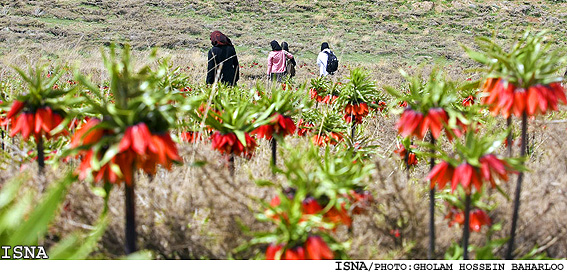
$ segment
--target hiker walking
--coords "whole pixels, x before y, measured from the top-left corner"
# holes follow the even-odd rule
[[[282,48],[277,41],[273,40],[270,44],[273,50],[268,54],[267,75],[271,81],[276,80],[277,82],[281,82],[283,77],[285,73],[286,65],[286,58],[292,59],[293,55],[286,51],[282,49]]]
[[[318,55],[317,62],[318,67],[319,65],[320,72],[320,76],[325,76],[330,74],[332,75],[337,71],[338,67],[338,60],[334,53],[330,50],[329,45],[326,41],[321,44],[321,51]]]
[[[288,59],[287,57],[286,60],[286,64],[285,75],[289,76],[291,78],[295,76],[295,70],[296,62],[294,58]],[[284,51],[289,52],[289,47],[287,42],[282,42],[281,46]]]
[[[219,31],[215,31],[210,34],[210,39],[213,46],[208,53],[208,61],[206,83],[209,84],[213,84],[217,77],[217,73],[219,66],[223,65],[220,71],[219,80],[221,82],[231,86],[235,85],[239,79],[239,65],[237,56],[233,45],[228,37]]]

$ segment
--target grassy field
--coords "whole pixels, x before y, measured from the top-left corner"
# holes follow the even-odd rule
[[[513,38],[527,28],[548,29],[556,44],[561,45],[566,41],[567,31],[564,27],[567,4],[560,1],[318,1],[184,1],[162,0],[158,1],[130,0],[120,2],[99,0],[73,1],[69,0],[19,1],[4,1],[0,5],[0,22],[3,27],[0,33],[0,55],[5,56],[17,53],[33,53],[54,58],[64,57],[65,51],[74,50],[87,57],[90,51],[113,42],[128,42],[141,51],[155,46],[172,50],[178,54],[184,54],[188,51],[197,51],[204,54],[210,45],[208,38],[209,33],[217,29],[227,34],[234,42],[240,55],[251,56],[259,61],[264,59],[269,49],[269,42],[274,39],[288,42],[292,52],[297,54],[300,61],[313,64],[321,42],[328,41],[341,60],[357,63],[393,62],[400,65],[412,65],[432,62],[470,64],[458,43],[471,44],[475,37],[495,35],[502,39]]]
[[[234,43],[243,68],[241,86],[253,86],[263,78],[270,40],[287,41],[300,64],[296,81],[300,83],[312,79],[318,70],[315,61],[321,42],[327,41],[340,60],[341,67],[335,79],[347,77],[350,68],[361,66],[366,69],[379,86],[387,85],[400,86],[402,79],[397,70],[428,71],[436,64],[444,68],[450,78],[461,80],[480,77],[475,70],[479,66],[465,54],[460,45],[474,46],[475,36],[495,36],[500,42],[509,41],[527,29],[548,29],[554,47],[564,46],[567,41],[567,3],[560,1],[344,1],[255,1],[99,0],[48,0],[42,1],[0,0],[0,82],[14,79],[13,65],[23,67],[43,61],[68,65],[69,71],[62,80],[71,79],[71,68],[75,66],[98,82],[106,81],[99,50],[114,42],[132,44],[137,61],[143,61],[153,47],[159,48],[159,55],[171,58],[173,65],[181,67],[195,85],[204,83],[210,31],[219,30],[228,35]],[[230,179],[223,158],[206,143],[183,144],[180,149],[186,163],[205,160],[210,163],[204,168],[176,167],[170,173],[161,169],[153,179],[141,175],[137,190],[140,248],[151,249],[159,259],[213,259],[261,257],[265,249],[255,248],[236,254],[234,248],[251,238],[241,227],[243,223],[256,231],[267,226],[254,220],[254,214],[258,208],[250,196],[269,200],[274,193],[254,186],[253,179],[272,177],[269,167],[270,149],[267,141],[259,141],[260,146],[253,160],[238,159],[236,180]],[[397,115],[379,114],[365,124],[365,135],[370,136],[378,147],[378,169],[369,188],[378,202],[367,215],[355,217],[353,230],[339,229],[335,235],[340,238],[351,238],[350,256],[355,259],[425,259],[427,251],[426,189],[422,186],[429,167],[423,163],[407,177],[393,151],[397,138],[395,126]],[[522,215],[517,242],[519,257],[532,251],[556,258],[567,258],[567,231],[565,227],[567,200],[567,157],[563,151],[567,146],[564,136],[567,129],[563,113],[530,120],[531,153],[522,201]],[[90,230],[104,203],[88,183],[75,183],[57,223],[50,228],[47,245],[76,230]],[[92,258],[117,258],[123,254],[123,208],[121,192],[117,188],[111,197],[111,215],[113,220]],[[460,236],[460,230],[448,227],[440,213],[437,217],[438,259]],[[504,238],[509,230],[510,202],[497,194],[489,202],[500,205],[491,216],[495,222],[501,222],[503,227],[493,237]],[[29,147],[20,144],[12,154],[14,162],[3,160],[0,185],[20,170]],[[403,240],[391,234],[399,219],[404,219]],[[18,92],[14,86],[2,85],[3,98]],[[294,138],[288,144],[292,147],[300,147],[310,140]],[[42,179],[36,178],[27,184],[32,189],[45,184]],[[48,178],[61,176],[60,170],[48,169]],[[471,239],[477,243],[486,242],[487,238],[476,234]],[[23,167],[36,172],[34,164],[23,163]],[[513,186],[504,189],[512,197]]]

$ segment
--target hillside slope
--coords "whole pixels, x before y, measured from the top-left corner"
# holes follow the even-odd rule
[[[302,56],[313,56],[322,41],[329,41],[336,52],[353,61],[372,62],[396,57],[412,62],[419,62],[425,59],[461,60],[463,56],[458,43],[470,43],[476,35],[491,35],[494,30],[499,38],[510,38],[527,27],[550,30],[557,43],[563,44],[566,36],[565,18],[567,14],[567,4],[559,1],[394,1],[386,0],[364,1],[313,1],[309,0],[293,1],[240,1],[218,0],[213,1],[193,0],[189,1],[167,0],[47,0],[43,1],[1,0],[0,6],[0,54],[5,55],[14,50],[43,50],[47,52],[52,48],[94,48],[114,41],[131,43],[137,50],[156,46],[175,50],[186,49],[204,50],[209,46],[208,35],[213,30],[219,29],[231,37],[240,52],[263,56],[269,49],[269,43],[272,39],[289,41],[292,49]]]

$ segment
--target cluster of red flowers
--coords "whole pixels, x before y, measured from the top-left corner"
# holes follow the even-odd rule
[[[475,103],[474,101],[474,97],[471,95],[469,95],[469,96],[463,99],[462,104],[462,105],[466,107],[469,106],[473,105]]]
[[[4,111],[1,108],[0,111],[0,126],[4,127],[5,126],[7,125],[9,119],[7,119],[7,118],[3,116]],[[0,104],[3,104],[3,102],[0,98]],[[4,129],[3,127],[2,129]]]
[[[402,160],[404,160],[407,166],[414,166],[418,164],[418,161],[416,155],[412,150],[413,149],[417,148],[417,146],[413,145],[410,146],[410,149],[409,154],[404,145],[398,144],[397,147],[399,149],[394,150],[394,153],[398,154]]]
[[[190,87],[182,87],[184,88],[180,88],[179,91],[182,92],[191,92],[192,90],[192,88]]]
[[[272,139],[273,134],[279,135],[283,137],[290,135],[294,133],[296,129],[296,125],[291,118],[278,113],[276,113],[273,118],[273,119],[269,124],[263,125],[259,127],[250,133],[257,135],[259,138]]]
[[[325,243],[319,236],[309,236],[306,242],[301,245],[288,248],[284,253],[280,253],[285,246],[271,243],[266,252],[266,259],[271,260],[276,259],[278,256],[282,259],[288,260],[301,259],[333,259],[333,254]],[[346,207],[346,202],[341,203],[340,209],[334,206],[322,213],[325,205],[321,205],[321,202],[310,196],[302,200],[301,211],[303,215],[299,221],[303,222],[311,215],[323,213],[323,218],[324,221],[337,224],[343,224],[349,227],[352,225],[352,219]],[[354,214],[361,214],[365,212],[367,208],[374,200],[370,193],[361,189],[350,190],[348,195],[343,196],[350,202],[350,211]],[[267,217],[278,220],[281,219],[287,220],[288,218],[285,212],[281,215],[273,214],[272,210],[266,210]],[[273,209],[277,207],[282,203],[278,195],[271,200],[270,205]],[[287,198],[293,199],[295,194],[294,190],[290,188],[285,190]]]
[[[480,190],[484,182],[489,182],[494,188],[496,185],[496,181],[508,181],[508,174],[516,172],[507,164],[509,163],[497,158],[494,154],[489,154],[479,158],[480,168],[473,166],[466,162],[464,162],[455,168],[451,165],[444,161],[436,165],[426,177],[431,181],[431,189],[437,184],[441,190],[451,180],[451,188],[453,192],[459,184],[464,188],[467,193],[470,193],[472,184],[478,190]]]
[[[367,103],[361,103],[352,105],[350,104],[346,105],[344,118],[347,122],[348,123],[352,122],[353,116],[355,121],[358,124],[362,123],[362,121],[363,117],[367,116],[369,112],[369,109]]]
[[[251,68],[253,68],[255,66],[259,66],[260,68],[263,66],[258,64],[260,63],[254,62],[253,62],[248,66]],[[239,68],[242,68],[247,64],[243,64],[239,66],[241,67]]]
[[[363,214],[374,200],[374,199],[370,192],[359,189],[357,190],[350,190],[348,195],[346,194],[343,196],[349,201],[352,214],[356,215]],[[347,204],[343,202],[340,209],[333,207],[331,208],[323,214],[323,219],[331,223],[339,224],[343,224],[350,228],[352,220],[346,208]],[[311,215],[321,213],[324,207],[319,201],[312,197],[307,197],[302,202],[302,213],[305,215]],[[280,205],[281,202],[279,196],[275,196],[270,202],[270,206],[275,208]],[[272,219],[277,219],[277,215],[269,215]],[[289,194],[288,198],[293,198],[293,194]],[[288,218],[284,215],[286,219]],[[270,214],[270,212],[266,213]]]
[[[34,112],[29,112],[25,111],[16,117],[24,108],[26,106],[25,102],[15,101],[12,106],[6,117],[6,120],[12,120],[12,126],[10,135],[11,137],[21,132],[23,138],[27,140],[32,133],[37,140],[40,136],[45,136],[49,139],[51,136],[50,132],[59,125],[63,121],[63,117],[59,114],[55,113],[50,107],[43,107],[38,109]]]
[[[288,249],[281,253],[285,245],[281,244],[277,245],[272,243],[268,247],[266,251],[266,260],[274,260],[278,258],[282,260],[329,260],[334,258],[334,254],[325,241],[319,236],[309,236],[303,245],[292,247]]]
[[[201,116],[204,115],[206,109],[206,105],[205,104],[201,104],[198,109],[199,117],[203,117]],[[220,116],[222,113],[221,111],[211,107],[208,111],[210,111],[215,113]],[[222,123],[223,122],[221,118],[215,116],[215,119],[220,122]],[[206,128],[210,130],[212,129],[208,128]]]
[[[476,208],[471,210],[469,215],[470,219],[469,222],[469,227],[470,231],[476,232],[480,232],[482,226],[491,226],[491,220],[487,213],[480,209]],[[445,218],[450,220],[449,223],[449,227],[451,227],[455,224],[463,226],[465,219],[465,212],[453,206],[449,211]]]
[[[501,113],[505,118],[509,117],[511,113],[519,117],[525,112],[530,116],[538,114],[545,114],[548,109],[557,110],[559,100],[567,105],[567,100],[563,86],[558,82],[551,83],[547,85],[538,84],[530,87],[526,90],[515,86],[511,83],[499,78],[488,78],[483,86],[483,90],[490,95],[484,98],[483,103],[490,105],[490,111],[495,115]]]
[[[331,104],[335,102],[337,98],[339,97],[334,95],[320,96],[318,92],[315,88],[311,88],[310,91],[311,99],[315,99],[318,102],[326,103],[327,104]]]
[[[235,133],[223,134],[219,132],[216,132],[211,136],[212,140],[212,147],[217,150],[226,155],[231,154],[235,155],[242,156],[250,157],[257,145],[255,139],[251,137],[249,133],[245,133],[246,145],[245,147],[237,137]]]
[[[155,174],[158,163],[169,170],[173,162],[179,162],[181,161],[175,144],[168,133],[162,133],[152,134],[149,130],[145,123],[139,123],[127,128],[119,144],[118,150],[118,154],[112,158],[110,162],[102,166],[97,171],[93,171],[93,175],[96,181],[103,181],[120,184],[123,180],[130,186],[132,182],[132,174],[135,169],[140,168],[149,174]],[[106,135],[111,135],[113,132],[99,128],[95,128],[101,121],[97,119],[90,119],[85,125],[78,130],[71,140],[71,148],[95,144]],[[80,179],[86,178],[87,174],[92,171],[92,158],[96,153],[91,149],[80,153],[83,157],[79,169],[79,175]],[[112,169],[111,165],[118,165],[122,174],[121,178]],[[100,160],[101,154],[97,154]]]
[[[302,119],[300,119],[297,125],[297,132],[298,136],[304,136],[308,134],[314,127],[314,124],[307,122]]]
[[[378,106],[375,106],[371,108],[374,110],[376,110],[382,112],[386,109],[387,105],[386,102],[382,101],[376,102],[374,100],[373,104]]]
[[[352,223],[352,218],[350,217],[346,208],[346,204],[342,202],[340,210],[335,207],[333,207],[324,213],[323,217],[327,222],[338,224],[342,223],[348,227],[350,227]],[[323,210],[323,206],[313,197],[309,197],[302,201],[302,210],[304,214],[308,215],[317,214]]]
[[[315,135],[312,137],[312,141],[315,145],[322,146],[327,145],[325,144],[335,145],[342,141],[343,137],[340,133],[332,132],[331,132],[327,134],[322,133],[321,135]]]
[[[445,125],[448,123],[449,117],[446,111],[441,108],[431,108],[426,115],[408,108],[403,113],[400,119],[396,125],[400,134],[404,137],[411,135],[421,138],[423,138],[428,130],[430,130],[434,138],[437,139]]]
[[[184,131],[186,132],[181,132],[181,133],[180,137],[181,141],[193,143],[197,142],[197,141],[202,139],[202,137],[200,133],[195,131]]]
[[[357,189],[355,190],[351,190],[349,191],[349,195],[347,197],[349,200],[351,204],[351,210],[352,214],[356,215],[365,213],[366,212],[368,207],[374,202],[374,198],[370,192],[369,191],[365,191],[361,189]]]

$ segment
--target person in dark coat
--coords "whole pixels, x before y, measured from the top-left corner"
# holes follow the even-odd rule
[[[210,39],[213,46],[208,53],[208,62],[206,82],[208,84],[213,84],[217,77],[216,73],[217,73],[218,68],[222,63],[222,67],[220,74],[219,81],[227,84],[231,86],[235,86],[239,78],[239,64],[235,49],[230,39],[225,35],[219,31],[215,31],[211,33]]]

